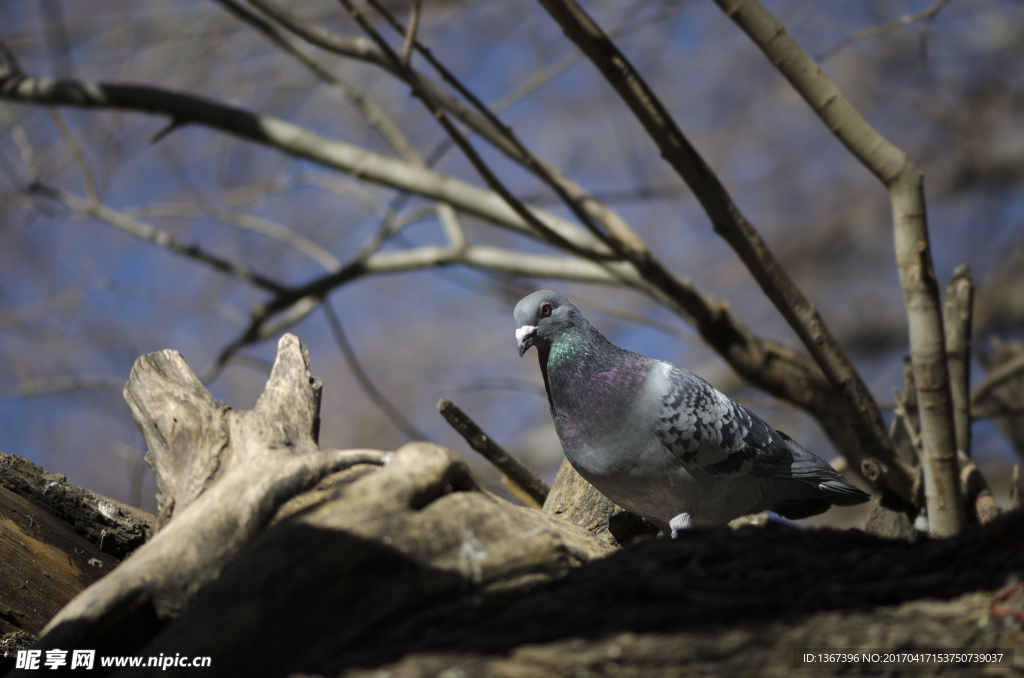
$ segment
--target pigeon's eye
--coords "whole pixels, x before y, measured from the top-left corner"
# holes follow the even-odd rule
[[[550,316],[552,312],[552,308],[551,304],[545,302],[541,305],[540,310],[540,316],[545,318]]]

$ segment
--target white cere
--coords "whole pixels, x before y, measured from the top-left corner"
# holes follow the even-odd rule
[[[525,338],[537,330],[536,326],[526,325],[521,327],[516,330],[516,336],[517,342],[522,342]]]

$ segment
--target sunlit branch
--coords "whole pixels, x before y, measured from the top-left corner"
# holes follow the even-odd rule
[[[412,0],[409,22],[409,27],[405,32],[405,36],[400,56],[400,63],[402,68],[408,68],[415,40],[419,25],[422,0]]]
[[[497,194],[456,179],[404,161],[375,154],[354,145],[327,138],[273,116],[261,115],[194,96],[150,86],[104,84],[9,75],[0,76],[0,99],[48,105],[65,105],[89,108],[130,110],[170,116],[181,125],[201,124],[355,176],[361,180],[384,185],[455,206],[462,212],[536,237],[536,231]],[[541,210],[529,209],[531,216],[575,249],[595,257],[607,257],[611,254],[594,236],[581,227]]]
[[[216,0],[236,16],[254,27],[287,53],[292,56],[325,82],[338,89],[352,105],[356,107],[368,122],[403,159],[421,167],[427,166],[398,127],[382,109],[371,101],[364,94],[324,67],[312,57],[289,41],[277,28],[233,0]],[[449,241],[454,245],[462,244],[465,239],[456,211],[446,203],[439,203],[437,207],[438,215]],[[419,17],[418,2],[414,7],[414,16]]]
[[[497,127],[488,117],[477,113],[438,84],[409,67],[402,67],[400,58],[392,52],[390,56],[382,45],[362,38],[342,38],[304,20],[294,13],[270,0],[248,0],[255,6],[289,30],[310,43],[330,52],[379,66],[411,85],[413,77],[424,94],[482,138],[513,160],[534,173],[541,169],[567,191],[588,214],[610,231],[619,234],[628,245],[629,226],[618,214],[591,198],[584,189],[573,182],[555,168],[534,158],[524,157],[503,131],[499,122]],[[402,29],[403,36],[407,33]]]
[[[407,160],[417,156],[405,136],[384,111],[354,87],[323,66],[315,59],[292,43],[277,28],[234,0],[214,0],[241,20],[249,24],[326,83],[340,91],[346,99],[359,110],[366,120],[399,155]]]

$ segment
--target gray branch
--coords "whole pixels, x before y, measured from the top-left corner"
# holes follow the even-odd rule
[[[755,43],[849,151],[872,172],[889,191],[892,206],[896,259],[908,314],[911,356],[920,406],[921,431],[925,452],[923,463],[930,528],[935,535],[951,536],[965,527],[965,516],[960,496],[956,449],[938,284],[935,278],[930,251],[922,175],[905,153],[875,131],[822,71],[810,56],[758,0],[716,0],[717,4]]]

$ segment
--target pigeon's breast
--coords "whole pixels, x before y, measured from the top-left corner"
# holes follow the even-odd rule
[[[562,369],[552,371],[551,378],[558,383],[552,390],[551,405],[555,426],[566,455],[578,470],[583,467],[592,474],[604,475],[622,471],[622,464],[641,451],[630,448],[643,438],[635,435],[636,413],[644,398],[644,384],[653,361],[637,354],[627,354],[624,358],[602,364],[582,360],[566,364]]]

